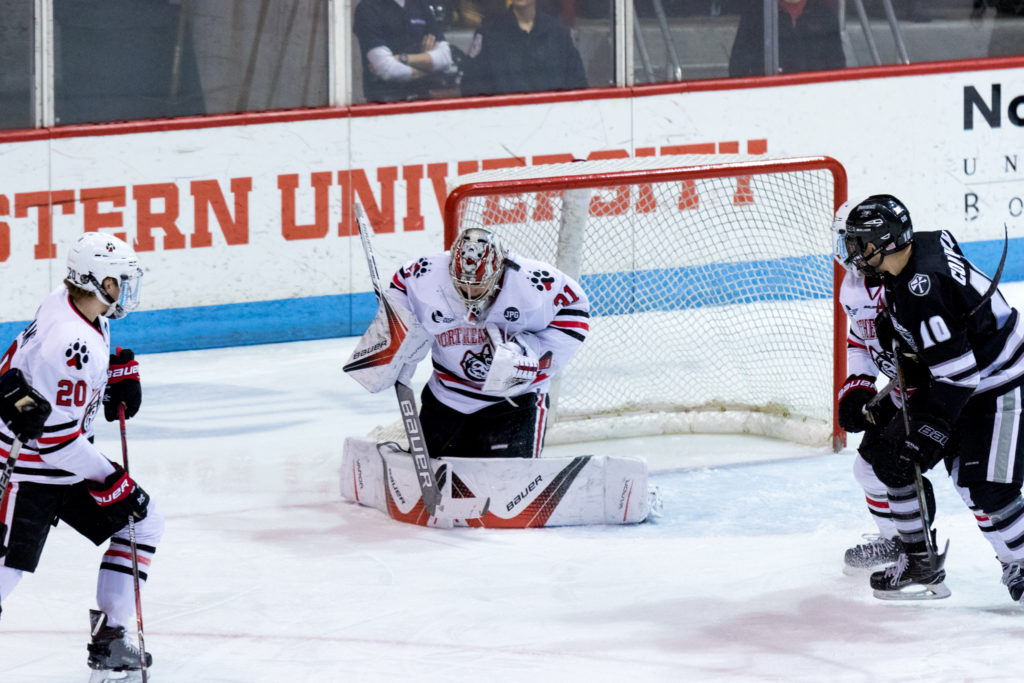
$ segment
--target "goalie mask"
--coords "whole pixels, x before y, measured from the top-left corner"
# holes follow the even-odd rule
[[[902,250],[913,242],[913,230],[909,212],[899,200],[890,195],[873,195],[850,209],[844,226],[838,229],[842,244],[841,253],[844,262],[867,274],[879,274],[878,269],[886,255]],[[879,255],[879,261],[873,266],[868,263]]]
[[[461,232],[451,246],[449,270],[454,288],[467,307],[470,321],[484,318],[487,309],[499,290],[505,267],[506,251],[495,233],[479,228],[469,228]]]
[[[82,234],[73,246],[68,256],[65,282],[86,291],[93,292],[102,303],[109,306],[103,316],[115,319],[124,317],[138,306],[142,274],[135,251],[125,242],[114,236],[96,232]],[[102,285],[106,278],[113,278],[119,286],[119,294],[116,300],[107,293]]]

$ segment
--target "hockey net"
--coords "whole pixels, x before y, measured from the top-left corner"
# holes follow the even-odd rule
[[[841,273],[833,261],[830,227],[834,211],[846,198],[846,176],[841,164],[827,157],[772,159],[731,156],[689,156],[568,163],[514,168],[460,176],[451,181],[444,212],[446,249],[461,229],[480,226],[497,232],[511,251],[552,264],[577,279],[591,301],[591,329],[586,343],[555,383],[547,443],[671,433],[701,432],[750,433],[840,448],[844,436],[835,421],[836,385],[845,378],[846,319],[836,300]]]

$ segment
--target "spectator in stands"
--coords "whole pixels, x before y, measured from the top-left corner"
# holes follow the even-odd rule
[[[556,18],[537,9],[537,0],[511,0],[509,8],[497,14],[486,17],[474,37],[468,53],[470,58],[466,63],[462,83],[462,95],[502,94],[586,88],[588,84],[582,61],[569,29]]]
[[[353,31],[358,39],[362,56],[364,97],[367,101],[384,102],[429,98],[431,88],[441,86],[444,74],[452,65],[451,49],[445,38],[442,27],[435,18],[425,0],[360,0],[355,10]]]
[[[1024,43],[1021,39],[1022,32],[1021,25],[1024,21],[1024,0],[974,0],[972,18],[980,18],[985,14],[987,7],[993,7],[995,11],[995,19],[989,43],[988,56],[993,57],[1020,56],[1024,54]]]
[[[780,73],[790,73],[845,68],[846,62],[842,46],[836,0],[778,0],[779,64]],[[765,34],[763,5],[759,2],[743,2],[737,33],[730,56],[729,75],[735,77],[764,75],[764,44]]]

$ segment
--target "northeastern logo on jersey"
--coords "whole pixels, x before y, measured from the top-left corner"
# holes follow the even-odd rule
[[[909,282],[908,286],[911,293],[917,296],[926,296],[930,290],[930,280],[928,276],[924,274],[916,274]]]
[[[80,371],[89,360],[88,350],[85,343],[80,341],[76,341],[65,350],[66,363],[68,367],[74,367]]]
[[[471,380],[483,382],[486,378],[490,368],[493,357],[493,352],[490,344],[486,344],[479,354],[467,351],[463,358],[462,363],[463,370],[466,376]]]

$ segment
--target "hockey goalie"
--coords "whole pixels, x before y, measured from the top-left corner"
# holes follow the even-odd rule
[[[494,233],[476,227],[461,232],[449,251],[418,258],[398,269],[385,292],[376,282],[368,224],[357,216],[379,300],[378,313],[345,365],[345,371],[372,393],[395,387],[409,447],[348,437],[345,442],[341,478],[341,493],[346,499],[383,510],[396,520],[431,526],[531,527],[584,524],[635,523],[646,519],[649,509],[646,462],[638,458],[601,456],[540,459],[546,426],[551,378],[570,361],[589,332],[589,302],[578,282],[550,265],[508,252]],[[430,351],[433,372],[421,395],[422,409],[418,412],[409,382],[415,367]]]

